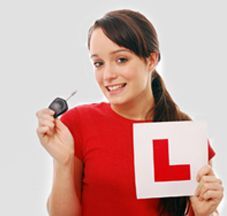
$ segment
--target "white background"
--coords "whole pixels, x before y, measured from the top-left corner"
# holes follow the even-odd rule
[[[52,174],[52,160],[40,145],[36,136],[35,130],[37,125],[35,114],[37,110],[47,106],[57,96],[66,97],[76,88],[79,93],[70,100],[70,106],[85,103],[103,100],[101,93],[96,85],[86,45],[87,32],[90,25],[107,11],[120,8],[129,8],[137,10],[145,14],[152,22],[156,28],[159,36],[162,59],[158,69],[163,75],[168,89],[178,105],[195,119],[208,121],[209,135],[213,141],[213,146],[217,154],[214,160],[214,168],[217,174],[226,185],[227,178],[225,165],[227,161],[226,152],[227,137],[226,132],[226,95],[227,89],[225,81],[227,70],[226,62],[227,38],[227,24],[226,1],[199,0],[183,1],[179,0],[165,1],[160,0],[156,1],[103,1],[99,0],[93,1],[52,1],[48,0],[30,1],[2,0],[0,4],[0,87],[1,108],[0,135],[1,139],[0,164],[0,215],[9,216],[17,215],[34,216],[46,216],[46,200],[51,188]],[[227,215],[226,202],[223,202],[220,209],[222,215]]]

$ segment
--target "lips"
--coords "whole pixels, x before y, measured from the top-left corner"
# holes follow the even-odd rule
[[[110,92],[118,90],[126,86],[127,83],[123,83],[121,84],[109,85],[105,86],[108,91]]]

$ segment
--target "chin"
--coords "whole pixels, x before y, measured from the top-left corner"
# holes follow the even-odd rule
[[[104,94],[106,99],[107,99],[107,102],[108,100],[110,104],[115,105],[121,105],[126,104],[130,101],[129,96],[125,91],[123,94],[119,95],[110,95],[109,92],[103,91]]]
[[[121,105],[127,104],[128,100],[126,100],[123,98],[107,98],[107,100],[108,100],[110,104],[118,106]]]

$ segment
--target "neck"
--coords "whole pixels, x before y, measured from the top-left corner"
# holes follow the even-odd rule
[[[145,96],[144,98],[146,99],[142,100],[141,101],[141,96],[140,99],[134,100],[130,102],[122,104],[111,104],[111,108],[117,113],[122,116],[129,119],[138,120],[152,120],[153,118],[154,99],[152,94],[147,97]]]

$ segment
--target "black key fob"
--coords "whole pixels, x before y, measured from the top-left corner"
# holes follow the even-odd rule
[[[54,111],[55,113],[53,117],[56,118],[60,115],[67,111],[68,110],[68,106],[66,100],[65,100],[61,98],[56,98],[49,106],[48,108]]]

